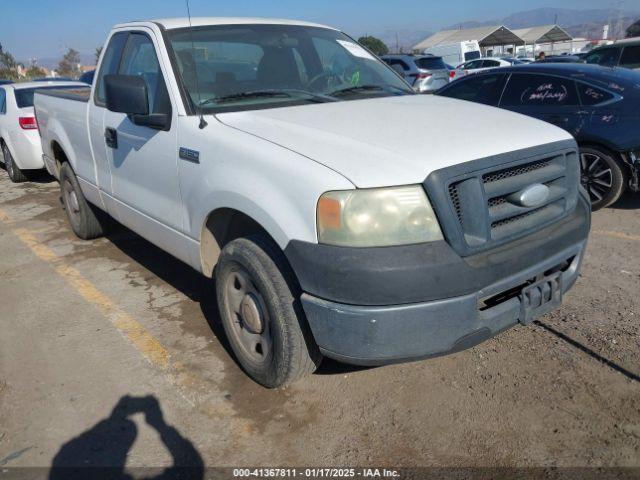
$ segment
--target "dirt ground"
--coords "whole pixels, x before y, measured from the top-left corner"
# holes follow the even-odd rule
[[[73,237],[59,203],[57,183],[44,176],[33,183],[13,185],[0,173],[0,467],[68,465],[163,466],[174,463],[224,466],[640,466],[640,195],[628,196],[612,208],[594,214],[591,239],[582,274],[561,309],[529,327],[517,327],[473,349],[443,358],[380,368],[352,368],[328,360],[317,374],[286,389],[267,391],[247,379],[230,356],[219,324],[211,282],[123,227],[116,228],[107,238],[86,242]]]

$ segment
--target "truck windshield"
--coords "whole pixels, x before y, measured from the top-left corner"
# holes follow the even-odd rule
[[[175,56],[177,73],[180,77],[193,105],[212,112],[269,108],[291,105],[412,94],[411,88],[386,65],[344,34],[330,29],[304,26],[256,24],[213,26],[174,30],[168,33],[169,42]]]

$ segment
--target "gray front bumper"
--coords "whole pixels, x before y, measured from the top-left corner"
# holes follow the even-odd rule
[[[515,325],[522,320],[522,308],[519,296],[515,294],[505,296],[505,300],[490,308],[480,309],[483,300],[517,288],[525,283],[562,265],[562,287],[563,293],[570,289],[577,279],[587,242],[583,241],[556,254],[546,260],[472,294],[440,300],[406,305],[380,307],[347,305],[323,300],[306,294],[302,295],[302,303],[317,344],[324,355],[348,363],[360,365],[378,365],[408,361],[442,355],[469,348]]]

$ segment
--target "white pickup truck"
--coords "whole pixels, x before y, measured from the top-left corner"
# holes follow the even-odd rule
[[[518,323],[524,324],[557,307],[578,276],[590,226],[590,202],[580,187],[576,144],[564,130],[524,116],[463,101],[417,94],[391,69],[339,30],[304,22],[238,18],[198,18],[151,21],[117,25],[108,37],[93,87],[82,91],[47,91],[36,95],[36,110],[47,168],[59,178],[64,206],[74,233],[87,240],[103,234],[105,213],[214,280],[221,320],[238,362],[253,379],[268,387],[283,385],[315,370],[323,356],[354,364],[377,365],[425,358],[469,348]]]

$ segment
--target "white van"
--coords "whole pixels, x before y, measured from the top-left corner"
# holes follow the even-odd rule
[[[479,44],[477,40],[470,40],[443,45],[439,45],[427,48],[422,53],[443,57],[444,62],[455,67],[456,66],[464,62],[476,59],[481,57],[481,53]]]

